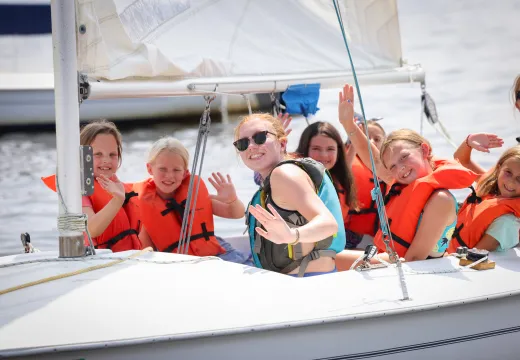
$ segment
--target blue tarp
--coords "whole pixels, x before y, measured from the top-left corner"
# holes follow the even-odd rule
[[[286,111],[290,114],[301,114],[307,117],[316,113],[319,109],[317,105],[318,104],[319,96],[320,84],[303,84],[299,85],[293,85],[288,87],[286,91],[281,95],[286,107]]]

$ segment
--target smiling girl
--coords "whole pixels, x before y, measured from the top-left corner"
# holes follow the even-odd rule
[[[318,121],[310,125],[303,131],[297,148],[295,152],[298,157],[309,157],[323,164],[330,173],[332,177],[336,191],[338,194],[345,224],[349,217],[349,211],[358,209],[356,197],[356,190],[353,177],[351,171],[347,165],[345,151],[341,137],[336,128],[330,123]]]
[[[465,201],[458,215],[457,226],[448,250],[450,252],[455,252],[458,246],[474,247],[491,251],[504,251],[517,245],[519,241],[520,221],[520,144],[505,151],[491,170],[485,173],[484,169],[470,159],[472,149],[489,153],[490,148],[501,147],[503,143],[502,139],[493,134],[480,133],[469,135],[454,154],[455,158],[460,160],[463,165],[483,175],[479,181],[476,189]]]
[[[293,276],[305,277],[335,272],[335,255],[345,247],[345,237],[340,204],[331,179],[323,165],[309,158],[293,159],[287,154],[287,137],[281,122],[270,114],[253,114],[244,118],[236,128],[234,145],[245,165],[252,170],[258,172],[264,180],[262,189],[254,194],[246,216],[249,232],[249,237],[255,265],[260,268]]]
[[[80,133],[80,145],[91,145],[93,152],[94,180],[94,193],[90,196],[82,196],[82,211],[88,218],[87,227],[96,248],[110,249],[114,252],[136,249],[141,249],[141,244],[138,237],[140,229],[140,224],[138,220],[138,212],[135,202],[130,193],[130,188],[119,181],[116,175],[122,161],[122,136],[114,123],[103,120],[98,120],[90,123],[83,127]],[[44,183],[55,191],[55,175],[43,179]],[[84,241],[88,246],[88,238]]]
[[[454,197],[448,190],[469,187],[476,178],[476,174],[454,161],[433,159],[431,144],[416,132],[406,129],[391,132],[379,150],[371,143],[374,157],[379,159],[376,163],[376,171],[389,184],[393,184],[385,200],[390,232],[393,240],[390,244],[398,255],[408,261],[421,260],[443,256],[455,227],[457,217],[457,203]],[[360,156],[368,158],[367,140],[364,134],[354,121],[354,94],[352,86],[346,85],[340,94],[339,105],[339,118]],[[346,250],[337,256],[338,268],[347,269],[362,253]],[[388,251],[380,229],[373,240],[380,252]],[[389,259],[387,255],[380,258]]]
[[[182,224],[191,176],[195,177],[195,185],[198,177],[188,172],[189,155],[188,151],[179,140],[171,137],[165,137],[155,142],[150,149],[146,166],[151,178],[139,183],[134,184],[133,189],[138,195],[138,201],[143,228],[140,236],[142,243],[146,246],[152,246],[160,252],[178,252]],[[231,258],[230,252],[237,252],[226,244],[226,250],[219,242],[214,233],[214,226],[213,215],[228,218],[242,218],[245,210],[243,204],[238,198],[229,174],[226,178],[218,173],[208,180],[217,190],[217,195],[210,195],[203,180],[200,180],[195,206],[195,213],[191,227],[190,240],[187,254],[199,256],[223,256],[224,260],[243,262]]]

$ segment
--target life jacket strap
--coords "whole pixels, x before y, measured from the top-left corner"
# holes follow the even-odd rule
[[[305,256],[294,263],[298,265],[295,268],[299,265],[298,277],[303,277],[310,262],[318,259],[321,257],[330,257],[335,259],[337,253],[333,250],[314,250]],[[289,273],[283,270],[282,273]]]
[[[161,210],[161,215],[164,216],[173,211],[175,211],[180,217],[182,219],[184,215],[185,207],[186,200],[185,200],[180,203],[178,203],[174,198],[170,199],[166,202],[166,209],[162,211]]]
[[[391,234],[392,240],[396,242],[402,246],[408,249],[410,247],[410,243],[393,233],[391,231]]]
[[[202,232],[198,234],[191,235],[190,238],[190,242],[196,240],[203,239],[207,241],[209,241],[213,235],[214,236],[215,236],[214,231],[208,231],[206,224],[207,223],[201,223]],[[166,248],[160,251],[165,252],[172,252],[176,249],[177,249],[179,245],[179,241],[176,241],[176,242],[172,244]]]
[[[377,213],[377,209],[376,207],[372,207],[370,208],[366,208],[358,210],[359,211],[353,210],[349,210],[348,213],[350,215],[361,215],[368,214]]]
[[[479,204],[482,202],[482,198],[478,196],[477,195],[476,191],[473,186],[468,187],[471,189],[472,193],[472,194],[468,196],[467,200],[466,200],[468,204]]]
[[[123,205],[122,205],[123,207],[126,206],[132,197],[138,196],[138,193],[131,191],[132,192],[125,193],[125,199]]]
[[[103,243],[101,244],[96,245],[95,248],[97,249],[101,246],[106,249],[110,249],[118,242],[128,236],[133,235],[138,235],[138,231],[134,229],[129,229],[122,232]]]
[[[467,247],[469,248],[465,242],[462,239],[460,235],[460,232],[464,226],[464,223],[463,223],[458,227],[456,227],[453,233],[452,238],[452,239],[455,238],[459,245],[460,246]]]
[[[400,195],[403,187],[405,187],[401,184],[397,183],[392,185],[387,195],[384,196],[384,203],[385,205],[388,204],[388,203],[392,197]]]

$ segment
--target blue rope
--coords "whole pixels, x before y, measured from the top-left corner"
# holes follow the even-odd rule
[[[387,216],[386,214],[383,196],[381,192],[379,180],[377,176],[375,163],[370,143],[368,129],[367,118],[365,114],[364,107],[359,85],[355,68],[348,43],[345,32],[337,0],[333,0],[333,2],[336,13],[348,55],[354,79],[362,114],[365,127],[365,134],[367,138],[367,142],[369,153],[372,171],[374,175],[374,187],[371,192],[372,199],[376,201],[381,230],[384,236],[388,238],[390,234]]]

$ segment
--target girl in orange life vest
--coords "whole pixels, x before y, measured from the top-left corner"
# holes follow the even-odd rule
[[[446,188],[462,188],[470,186],[476,177],[474,173],[457,163],[446,160],[433,160],[429,142],[413,130],[403,129],[391,133],[381,147],[381,152],[370,143],[375,159],[377,174],[388,184],[393,184],[386,208],[393,239],[393,246],[400,257],[404,257],[406,261],[420,260],[443,256],[456,223],[457,204],[452,194]],[[339,95],[339,118],[360,156],[365,162],[369,162],[366,136],[354,121],[354,94],[352,86],[346,85]],[[336,257],[337,267],[343,270],[349,269],[352,263],[361,255],[360,251],[345,250]],[[381,252],[386,250],[382,237],[380,229],[373,242]],[[387,254],[381,254],[381,258],[389,260]]]
[[[352,170],[356,186],[358,203],[360,208],[358,211],[352,210],[349,212],[349,216],[345,223],[347,230],[347,246],[350,238],[351,246],[348,248],[354,248],[358,246],[364,235],[374,236],[379,228],[379,220],[375,201],[372,199],[371,192],[374,186],[374,181],[370,163],[364,163],[357,154],[355,146],[349,141],[347,143],[347,162]],[[378,149],[380,149],[386,136],[385,132],[381,125],[375,120],[368,120],[367,123],[370,142]],[[386,195],[387,185],[380,179],[380,187],[383,195]],[[356,122],[360,122],[361,115],[356,113],[357,117]],[[364,133],[364,125],[359,123],[360,128]]]
[[[143,227],[141,235],[142,241],[145,246],[152,246],[160,251],[177,252],[177,248],[179,239],[184,209],[183,201],[187,199],[187,192],[191,176],[188,171],[189,153],[179,140],[171,137],[165,137],[155,142],[150,149],[147,164],[147,169],[152,178],[140,183],[134,184],[134,189],[138,194],[138,202],[141,212]],[[247,260],[245,256],[232,248],[226,243],[220,243],[214,234],[213,215],[235,219],[242,218],[245,211],[243,203],[238,199],[233,184],[229,175],[225,178],[219,173],[213,173],[213,177],[208,180],[217,190],[217,195],[209,195],[203,179],[201,179],[199,187],[195,213],[188,252],[192,255],[203,256],[220,256],[225,260],[243,263]]]
[[[492,169],[486,173],[484,169],[471,160],[472,149],[489,153],[490,148],[501,147],[503,143],[502,139],[493,134],[479,133],[469,135],[454,154],[455,158],[460,160],[463,165],[482,175],[478,183],[476,192],[468,197],[458,215],[457,229],[449,248],[449,252],[455,252],[458,246],[474,247],[491,251],[504,251],[516,246],[519,242],[520,218],[520,144],[505,151]]]
[[[113,252],[142,248],[137,235],[139,231],[136,216],[132,215],[134,204],[130,203],[125,204],[125,188],[115,174],[122,162],[122,136],[114,123],[103,120],[90,123],[82,128],[80,135],[80,145],[90,145],[93,149],[93,156],[94,174],[96,181],[94,195],[82,197],[82,210],[88,217],[87,227],[95,245],[101,248],[111,248]]]
[[[345,158],[345,151],[341,137],[338,131],[332,124],[325,122],[315,122],[307,127],[302,133],[295,155],[301,157],[309,157],[322,163],[325,167],[331,173],[338,196],[340,201],[343,219],[347,220],[350,209],[357,210],[356,190],[351,172],[347,165]]]

